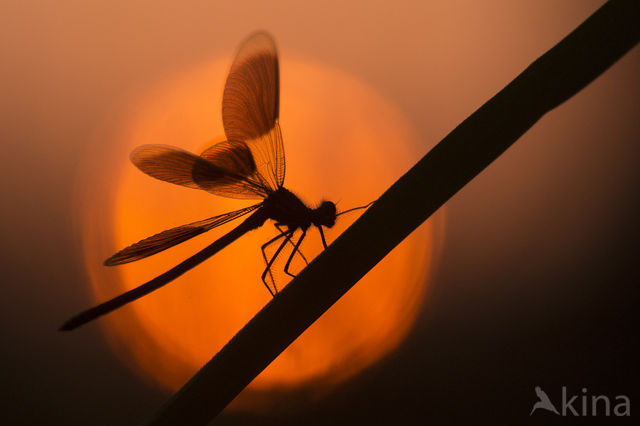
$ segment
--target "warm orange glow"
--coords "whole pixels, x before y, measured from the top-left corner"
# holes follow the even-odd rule
[[[128,163],[126,153],[142,143],[173,144],[198,153],[216,137],[223,138],[220,110],[222,89],[228,64],[220,62],[209,64],[157,86],[153,92],[141,100],[130,115],[127,128],[108,157],[118,165],[112,176],[101,176],[105,188],[112,187],[111,205],[98,205],[95,197],[88,199],[85,239],[87,263],[98,302],[145,282],[204,247],[240,222],[234,222],[145,260],[114,268],[103,267],[100,262],[118,249],[162,230],[248,205],[252,202],[231,200],[153,180]],[[337,202],[340,211],[375,199],[424,153],[406,120],[384,98],[350,76],[324,66],[282,60],[281,121],[287,161],[286,186],[310,205],[316,205],[324,198]],[[176,389],[219,350],[271,297],[259,279],[264,266],[259,247],[276,233],[269,222],[166,287],[100,320],[118,353],[142,376],[167,389]],[[422,303],[433,254],[433,226],[429,222],[400,245],[251,384],[251,389],[261,391],[276,387],[291,387],[314,380],[333,384],[362,370],[396,347],[408,331]],[[302,248],[310,259],[319,253],[322,243],[313,229]],[[359,212],[340,217],[337,225],[326,234],[331,242],[358,216]]]

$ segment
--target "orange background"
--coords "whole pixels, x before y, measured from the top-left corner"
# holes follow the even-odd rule
[[[116,188],[114,164],[129,168],[126,147],[114,150],[113,141],[129,140],[125,128],[150,92],[176,77],[217,60],[229,60],[241,39],[260,27],[273,33],[283,58],[328,67],[353,77],[394,107],[415,135],[417,159],[526,67],[605,2],[598,0],[354,2],[160,1],[5,1],[0,4],[0,138],[3,148],[1,230],[3,242],[0,326],[4,424],[130,424],[144,421],[169,395],[131,371],[137,365],[123,363],[128,347],[104,336],[102,326],[90,326],[63,336],[55,330],[61,322],[95,300],[85,266],[82,191],[93,184],[98,198],[110,196],[101,188]],[[522,423],[535,399],[534,386],[540,385],[555,402],[561,385],[609,395],[627,394],[637,402],[637,329],[637,218],[640,213],[638,193],[640,58],[637,47],[579,94],[543,118],[506,153],[448,202],[442,252],[414,324],[399,346],[379,361],[318,399],[309,399],[310,388],[273,391],[272,414],[228,411],[217,424],[333,424]],[[345,207],[369,201],[364,199],[342,198]],[[284,134],[287,148],[304,145]],[[311,191],[307,202],[313,203],[326,194]],[[315,173],[333,175],[330,166]],[[172,187],[158,182],[159,191]]]

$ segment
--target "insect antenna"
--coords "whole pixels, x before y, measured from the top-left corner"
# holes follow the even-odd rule
[[[349,209],[336,214],[336,216],[337,216],[353,211],[367,208],[372,205],[375,201],[375,200],[363,206],[362,206]]]

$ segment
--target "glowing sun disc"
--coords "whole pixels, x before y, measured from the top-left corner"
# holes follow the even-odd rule
[[[196,252],[240,222],[231,223],[148,259],[114,268],[103,267],[102,261],[117,250],[161,230],[250,205],[251,201],[231,200],[161,182],[144,175],[127,161],[129,151],[144,143],[170,144],[198,153],[213,141],[224,139],[220,113],[221,96],[228,65],[226,61],[206,64],[162,83],[140,99],[127,115],[127,122],[118,124],[122,130],[101,157],[102,164],[92,168],[93,177],[82,176],[93,188],[85,191],[83,236],[87,266],[97,303],[143,283]],[[407,121],[388,101],[358,80],[327,66],[283,59],[281,67],[281,120],[287,165],[285,185],[313,207],[323,199],[335,201],[341,211],[374,200],[425,152]],[[143,378],[166,389],[176,390],[217,352],[271,298],[259,279],[264,266],[259,247],[276,233],[269,222],[166,287],[99,320],[117,354]],[[433,255],[435,226],[429,221],[394,250],[274,362],[249,386],[251,390],[267,393],[271,389],[293,388],[310,383],[336,383],[368,367],[403,341],[423,302]],[[304,255],[312,259],[322,248],[316,232],[311,232],[303,245]],[[353,213],[340,217],[336,226],[326,233],[330,242],[360,214]]]

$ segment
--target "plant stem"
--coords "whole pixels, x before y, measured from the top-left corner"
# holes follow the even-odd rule
[[[170,399],[149,424],[154,425],[206,425],[285,349],[389,252],[457,192],[497,158],[545,114],[581,90],[636,45],[640,37],[640,2],[636,0],[610,0],[569,35],[533,63],[502,90],[458,126],[381,196],[364,214],[269,303],[210,361],[180,390]]]

